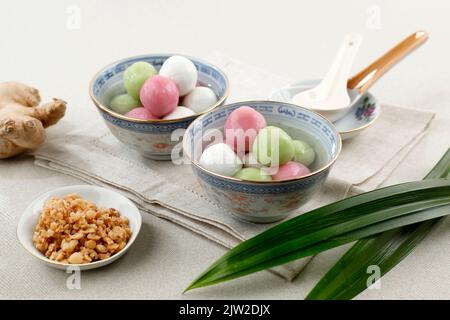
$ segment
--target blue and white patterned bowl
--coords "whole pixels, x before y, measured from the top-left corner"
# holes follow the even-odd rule
[[[268,101],[244,101],[217,108],[195,120],[188,128],[184,136],[183,145],[184,156],[191,162],[193,171],[199,182],[210,198],[214,199],[224,210],[243,220],[259,223],[267,223],[279,220],[307,202],[324,182],[341,149],[341,139],[333,124],[317,113],[295,105],[280,102]],[[234,110],[244,105],[249,106],[263,114],[268,124],[282,127],[293,139],[302,139],[313,145],[316,151],[316,160],[310,167],[311,173],[304,177],[288,180],[263,182],[247,181],[236,178],[223,176],[204,169],[198,163],[201,151],[208,143],[212,134],[223,133],[224,124],[228,115]]]
[[[229,94],[229,84],[226,75],[217,67],[209,63],[193,57],[185,56],[194,63],[198,71],[198,80],[202,85],[210,87],[214,92],[218,98],[217,103],[203,113],[178,119],[168,120],[146,120],[134,119],[117,113],[106,107],[114,96],[126,92],[123,86],[122,77],[123,73],[127,67],[138,61],[143,61],[151,63],[158,71],[165,60],[176,54],[149,54],[124,59],[113,63],[101,69],[94,77],[91,82],[89,90],[91,98],[113,135],[120,141],[136,150],[146,157],[157,160],[170,160],[172,148],[180,141],[171,138],[172,133],[177,129],[186,129],[192,121],[200,115],[212,110],[218,106],[223,105]]]

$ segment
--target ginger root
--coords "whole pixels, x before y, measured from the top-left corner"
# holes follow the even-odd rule
[[[59,99],[52,99],[54,100],[39,107],[41,99],[38,90],[21,83],[13,82],[0,83],[0,159],[8,158],[19,154],[29,149],[34,149],[40,146],[45,140],[45,128],[58,122],[64,116],[66,108],[66,102]]]

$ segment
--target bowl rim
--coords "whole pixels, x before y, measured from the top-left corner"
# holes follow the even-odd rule
[[[34,198],[23,211],[16,228],[16,237],[23,249],[33,256],[37,258],[45,263],[61,267],[78,267],[81,269],[88,268],[87,270],[103,266],[113,262],[124,254],[134,243],[137,238],[142,227],[142,217],[138,208],[130,199],[111,189],[93,185],[70,185],[56,188],[43,193]],[[25,217],[25,212],[31,210],[32,205],[41,198],[47,195],[51,196],[51,194],[62,189],[76,188],[77,187],[87,187],[110,191],[124,198],[138,211],[137,230],[132,230],[132,235],[124,248],[115,254],[106,259],[83,264],[77,264],[63,263],[49,259],[43,254],[38,254],[29,250],[21,240],[19,233],[19,228],[23,225]]]
[[[222,175],[203,168],[197,161],[193,161],[190,156],[189,157],[185,151],[187,148],[187,141],[186,136],[189,130],[191,130],[191,126],[194,126],[197,121],[200,121],[210,113],[204,114],[193,121],[188,127],[183,137],[183,143],[182,147],[184,156],[190,161],[190,163],[205,173],[217,177],[233,182],[237,182],[249,184],[264,185],[286,183],[297,181],[316,175],[332,166],[336,161],[342,150],[342,138],[333,123],[321,115],[313,111],[303,107],[293,104],[283,102],[268,100],[249,100],[247,101],[240,101],[222,106],[217,109],[224,109],[238,105],[244,106],[244,105],[264,102],[265,103],[270,102],[268,103],[282,104],[291,107],[300,109],[314,114],[321,118],[327,123],[328,123],[333,132],[336,137],[337,149],[335,156],[323,166],[316,170],[308,174],[301,177],[290,179],[282,180],[260,181],[248,180]]]
[[[229,80],[226,74],[222,69],[211,63],[205,60],[187,55],[175,53],[152,53],[150,54],[142,54],[120,59],[108,64],[95,73],[89,84],[89,95],[94,104],[99,110],[103,111],[116,118],[137,123],[160,124],[174,123],[190,119],[194,119],[210,111],[224,103],[229,95],[230,87]],[[225,88],[225,92],[211,108],[196,114],[180,118],[164,120],[163,119],[153,120],[148,120],[131,118],[113,111],[98,101],[93,92],[93,86],[95,81],[104,70],[115,65],[131,59],[137,59],[152,56],[167,56],[168,58],[177,55],[193,60],[197,61],[203,64],[206,64],[218,71],[224,78],[226,86]]]

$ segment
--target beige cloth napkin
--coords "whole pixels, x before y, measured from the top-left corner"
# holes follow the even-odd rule
[[[96,121],[83,128],[71,132],[63,137],[47,141],[45,145],[35,152],[35,164],[77,177],[90,183],[116,189],[135,201],[142,210],[179,224],[228,248],[263,231],[271,226],[247,223],[237,220],[226,213],[208,198],[199,186],[188,165],[175,166],[169,161],[154,161],[144,158],[115,139],[99,117]],[[434,114],[400,107],[384,105],[380,118],[373,126],[354,139],[344,142],[343,150],[322,190],[306,205],[292,215],[296,215],[316,207],[341,199],[350,193],[355,194],[375,188],[383,182],[425,132]],[[229,102],[243,100],[266,99],[271,91],[290,82],[288,79],[282,78],[216,53],[210,56],[208,60],[220,66],[229,77],[231,85],[231,94]],[[305,258],[271,270],[291,281],[302,269],[310,259]]]

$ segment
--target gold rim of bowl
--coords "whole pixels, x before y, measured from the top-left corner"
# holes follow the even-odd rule
[[[323,119],[327,123],[328,123],[337,138],[338,149],[335,155],[327,164],[320,168],[304,176],[297,178],[282,180],[262,181],[246,180],[238,178],[226,176],[216,173],[206,169],[199,165],[197,161],[193,161],[189,155],[184,151],[187,150],[187,139],[183,138],[183,152],[184,156],[188,158],[191,163],[202,171],[211,175],[227,180],[235,182],[240,182],[257,184],[264,185],[274,183],[284,183],[296,181],[304,179],[317,174],[325,170],[334,164],[341,152],[342,148],[342,140],[341,136],[336,128],[333,123],[321,115],[315,112],[297,105],[293,104],[275,101],[267,100],[252,100],[250,101],[244,101],[230,104],[222,106],[221,108],[226,108],[235,104],[240,104],[244,105],[264,102],[277,103],[281,103],[292,107],[301,109],[314,114]],[[191,123],[186,130],[185,136],[190,129],[196,121],[200,121],[209,114],[203,114]]]
[[[219,106],[228,98],[230,89],[228,77],[222,69],[213,64],[201,59],[185,55],[174,53],[157,53],[153,54],[145,54],[133,56],[121,59],[108,64],[99,70],[93,77],[90,82],[89,87],[89,94],[91,99],[96,107],[105,112],[115,117],[120,119],[138,123],[147,123],[158,124],[173,123],[178,122],[183,120],[194,119],[214,109]],[[165,120],[147,120],[131,118],[115,112],[110,109],[98,101],[93,92],[93,85],[98,76],[106,69],[112,66],[126,61],[131,59],[135,59],[144,58],[150,56],[171,56],[178,55],[183,56],[191,60],[195,60],[201,63],[207,64],[221,73],[225,80],[226,87],[225,92],[213,106],[206,110],[197,114],[180,118]]]

